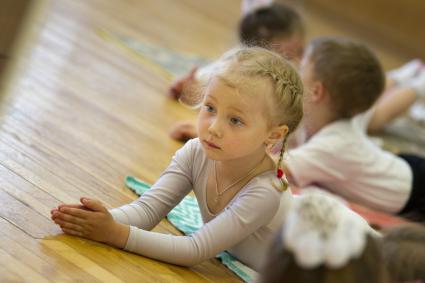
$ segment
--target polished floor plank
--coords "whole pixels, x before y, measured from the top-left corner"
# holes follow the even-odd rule
[[[33,17],[14,67],[14,74],[1,97],[0,113],[0,198],[2,205],[0,209],[0,259],[14,264],[2,265],[0,281],[13,282],[240,282],[240,280],[216,260],[210,260],[189,269],[163,263],[119,250],[87,240],[63,235],[49,219],[51,208],[63,202],[76,202],[83,195],[101,199],[107,207],[116,207],[137,197],[123,185],[125,175],[135,175],[152,183],[168,164],[172,155],[182,145],[168,138],[168,129],[176,120],[194,118],[197,113],[182,107],[166,96],[169,81],[142,64],[126,51],[103,39],[98,33],[101,28],[185,52],[199,52],[205,56],[214,57],[229,46],[225,41],[234,37],[228,27],[238,15],[238,3],[231,3],[237,16],[227,19],[233,12],[219,13],[221,3],[186,1],[69,1],[56,1],[43,1],[37,17]],[[163,233],[180,234],[165,220],[153,230]],[[203,31],[210,29],[216,36],[205,36]],[[175,13],[166,13],[167,8],[175,9]],[[205,45],[200,39],[209,41]],[[196,32],[199,39],[193,39]]]

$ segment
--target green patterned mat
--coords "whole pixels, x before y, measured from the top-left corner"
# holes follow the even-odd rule
[[[188,235],[198,230],[203,224],[197,201],[195,197],[187,196],[172,210],[171,210],[167,216],[168,220],[178,229],[185,234]],[[243,264],[227,252],[222,252],[216,256],[226,266],[242,279],[246,282],[252,282],[257,275],[257,272]],[[128,176],[125,180],[126,186],[132,190],[138,195],[143,195],[146,191],[150,189],[151,185],[132,176]]]
[[[113,32],[103,29],[98,29],[97,32],[102,38],[129,52],[136,59],[156,73],[169,80],[173,80],[186,74],[195,66],[199,67],[207,65],[211,63],[211,60],[202,57],[194,54],[180,52],[154,44],[150,42],[135,39]]]

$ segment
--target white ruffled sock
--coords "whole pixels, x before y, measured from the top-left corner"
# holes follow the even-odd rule
[[[398,84],[402,84],[417,75],[423,64],[423,62],[422,61],[418,59],[414,59],[405,64],[399,68],[388,72],[387,74],[389,78],[393,80]]]

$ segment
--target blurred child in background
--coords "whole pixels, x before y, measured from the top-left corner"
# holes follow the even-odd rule
[[[378,237],[362,218],[346,207],[342,200],[326,192],[313,189],[309,189],[295,199],[287,215],[285,223],[275,238],[269,251],[269,255],[262,270],[259,282],[264,283],[296,282],[301,283],[388,283],[388,275],[383,264]]]
[[[336,38],[317,38],[310,43],[301,63],[300,72],[305,87],[303,124],[306,134],[307,141],[296,149],[291,150],[287,162],[287,176],[295,184],[301,187],[316,184],[350,200],[384,212],[392,213],[425,212],[425,159],[416,156],[402,154],[398,156],[384,151],[369,140],[366,133],[369,125],[380,119],[381,113],[385,113],[385,108],[376,102],[384,87],[385,77],[379,62],[372,52],[363,45],[346,39]]]
[[[417,224],[408,224],[401,226],[387,229],[383,231],[382,250],[384,261],[393,280],[393,282],[406,282],[425,283],[425,226]]]

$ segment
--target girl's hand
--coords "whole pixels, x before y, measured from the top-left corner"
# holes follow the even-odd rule
[[[124,248],[128,238],[129,232],[129,226],[118,223],[113,220],[112,216],[106,208],[99,201],[86,198],[81,198],[81,204],[60,205],[57,209],[53,209],[51,218],[56,224],[60,226],[63,232],[70,235],[78,236],[101,242],[120,248]]]
[[[182,94],[184,89],[188,86],[195,80],[195,75],[198,67],[194,67],[189,73],[183,77],[180,78],[173,82],[169,90],[169,96],[175,99],[179,99]]]
[[[78,208],[86,210],[88,210],[84,205],[78,204],[62,204],[57,207],[58,208],[53,208],[51,211],[51,219],[54,220],[53,217],[53,215],[57,215],[54,213],[58,212],[61,207],[65,207]]]
[[[190,139],[197,137],[197,133],[196,128],[193,122],[191,121],[181,121],[183,122],[179,122],[174,125],[173,126],[170,132],[170,137],[176,140],[184,142],[188,141]]]

